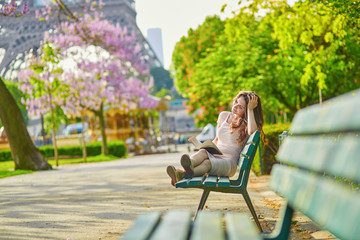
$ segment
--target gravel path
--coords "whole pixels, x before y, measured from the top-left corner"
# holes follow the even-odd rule
[[[93,240],[117,239],[128,229],[139,214],[154,210],[165,211],[169,209],[188,209],[195,211],[202,192],[197,189],[176,189],[170,185],[170,181],[165,171],[165,167],[170,164],[178,166],[181,153],[171,153],[169,154],[145,155],[109,162],[72,165],[65,165],[53,171],[46,171],[0,179],[0,239],[30,240],[35,239],[52,239]],[[256,177],[252,173],[248,189],[256,210],[265,218],[260,220],[264,229],[269,231],[273,229],[282,199],[267,189],[268,176]],[[206,208],[210,210],[231,211],[242,212],[250,216],[251,215],[240,195],[233,194],[211,193],[207,202]],[[294,239],[311,238],[310,233],[317,232],[307,219],[300,216],[298,226],[302,228],[301,232],[295,231]],[[304,228],[308,224],[308,229]]]

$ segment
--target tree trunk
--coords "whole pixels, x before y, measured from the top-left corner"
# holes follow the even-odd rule
[[[56,127],[54,114],[54,110],[52,106],[52,95],[50,94],[49,93],[50,110],[51,114],[52,128],[53,138],[54,154],[56,166],[59,166],[58,159],[59,159],[58,154],[57,144],[56,135]]]
[[[46,139],[44,127],[44,118],[42,113],[41,116],[41,132],[43,139],[43,146],[45,146]]]
[[[105,122],[103,110],[103,102],[100,107],[99,111],[96,112],[99,118],[100,126],[101,130],[102,142],[102,154],[107,155],[109,154],[107,144],[105,129]]]
[[[11,150],[12,157],[15,163],[15,169],[38,170],[47,170],[52,168],[50,164],[45,161],[39,150],[35,146],[28,133],[22,114],[13,97],[8,90],[5,85],[2,78],[0,78],[0,117],[5,129]]]
[[[85,164],[87,161],[87,153],[86,148],[85,135],[84,131],[85,127],[84,129],[85,123],[85,119],[83,111],[81,111],[82,128],[81,135],[81,139],[83,140],[81,140],[83,151],[83,159]]]

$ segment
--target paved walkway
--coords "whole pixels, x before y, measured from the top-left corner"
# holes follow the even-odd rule
[[[35,239],[64,239],[81,240],[118,239],[132,224],[135,218],[140,214],[153,210],[165,211],[169,209],[189,209],[195,211],[202,192],[197,189],[176,189],[170,185],[170,181],[165,171],[165,167],[170,164],[177,166],[182,153],[172,153],[170,154],[147,155],[133,157],[116,161],[74,165],[66,165],[55,170],[0,179],[0,239],[30,240]],[[264,218],[260,220],[264,229],[269,230],[273,229],[282,200],[267,188],[268,176],[258,177],[252,174],[248,190],[256,209]],[[240,195],[232,194],[211,193],[205,207],[209,210],[234,211],[251,215]],[[299,216],[292,239],[311,238],[311,233],[319,234],[306,218]]]

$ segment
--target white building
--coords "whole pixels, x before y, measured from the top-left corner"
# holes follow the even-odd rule
[[[152,48],[155,52],[162,65],[164,65],[163,42],[162,44],[162,30],[159,28],[151,28],[147,30],[147,39]]]

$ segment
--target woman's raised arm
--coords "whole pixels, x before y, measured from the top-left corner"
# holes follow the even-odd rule
[[[258,127],[255,120],[254,111],[253,111],[256,107],[258,103],[258,97],[254,95],[249,95],[249,99],[247,111],[248,119],[248,134],[250,135],[255,132],[258,128]]]

